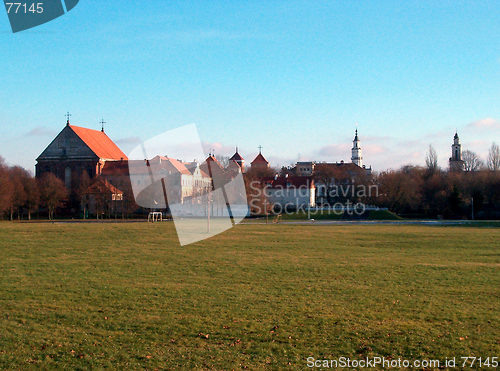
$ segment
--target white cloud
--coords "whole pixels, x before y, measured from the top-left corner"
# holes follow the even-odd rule
[[[320,157],[323,157],[323,160],[329,161],[336,161],[345,160],[350,157],[351,153],[350,151],[352,146],[350,143],[336,143],[334,144],[328,145],[320,148],[317,152]]]
[[[133,136],[132,137],[128,137],[116,140],[115,143],[118,144],[137,144],[141,143],[141,139],[139,137]]]
[[[39,137],[43,137],[47,136],[51,137],[56,135],[56,133],[55,131],[41,126],[37,126],[26,134],[28,136]]]
[[[236,147],[228,145],[225,145],[219,142],[202,142],[202,146],[203,150],[206,154],[210,153],[214,153],[217,155],[221,155],[231,157],[235,152]]]
[[[479,130],[496,129],[500,129],[500,121],[497,120],[492,118],[487,118],[479,120],[469,123],[466,127],[471,128]]]

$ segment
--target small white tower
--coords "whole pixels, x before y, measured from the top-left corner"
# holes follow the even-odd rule
[[[360,146],[360,142],[357,129],[356,129],[354,138],[353,143],[351,162],[359,166],[360,167],[362,167],[362,150]]]
[[[450,166],[450,170],[453,171],[463,171],[464,169],[464,163],[462,159],[462,153],[460,141],[457,131],[455,134],[453,143],[452,148],[452,155],[449,160]]]

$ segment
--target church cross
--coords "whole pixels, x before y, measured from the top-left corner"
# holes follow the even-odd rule
[[[67,124],[71,123],[70,122],[70,117],[71,115],[68,111],[67,114],[64,116],[67,117]]]
[[[259,153],[260,155],[261,151],[263,148],[260,144],[258,148],[259,148]]]
[[[100,123],[102,126],[102,127],[101,131],[104,132],[104,124],[107,122],[104,122],[103,118]]]

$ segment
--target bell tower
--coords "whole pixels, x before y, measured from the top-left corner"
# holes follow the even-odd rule
[[[351,161],[353,163],[359,166],[360,167],[362,167],[362,150],[360,144],[360,142],[357,129],[356,128],[355,135],[353,142],[353,147],[351,151],[352,152]]]
[[[462,159],[462,151],[459,137],[457,132],[456,131],[454,138],[452,148],[452,155],[449,160],[450,168],[451,171],[463,171],[464,169],[464,163]]]

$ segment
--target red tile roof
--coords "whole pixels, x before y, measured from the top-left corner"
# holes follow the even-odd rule
[[[69,126],[82,141],[96,154],[99,158],[109,160],[126,160],[127,157],[118,147],[104,132],[80,127],[71,125]]]
[[[207,157],[207,158],[200,166],[201,171],[202,171],[207,174],[217,177],[224,173],[223,167],[216,158],[212,155],[211,155]]]
[[[168,170],[168,165],[172,166],[177,172],[182,174],[191,175],[191,173],[187,168],[184,163],[183,163],[179,160],[174,159],[163,156],[156,156],[149,161],[149,162],[151,166],[153,169],[160,168]]]
[[[251,162],[251,164],[258,163],[263,163],[268,164],[268,162],[260,152],[255,159]]]
[[[130,160],[126,160],[122,161],[106,161],[102,169],[102,170],[101,174],[109,176],[113,175],[117,175],[128,176],[129,174],[129,164]]]
[[[123,192],[115,187],[110,183],[106,180],[98,180],[85,191],[86,194],[123,194]]]

